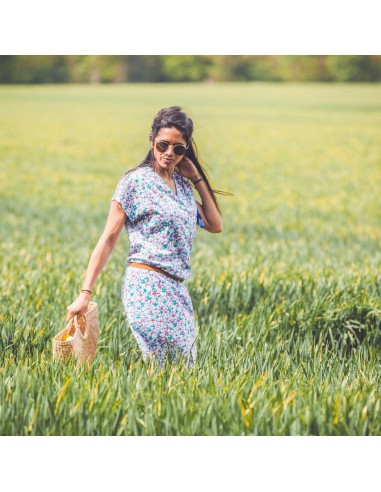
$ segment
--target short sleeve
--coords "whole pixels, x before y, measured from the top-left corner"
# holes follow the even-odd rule
[[[202,217],[198,209],[197,210],[197,225],[202,228],[206,227],[205,226],[204,222],[203,221]]]
[[[133,220],[134,216],[134,204],[135,190],[132,181],[130,172],[120,178],[115,190],[110,201],[115,200],[119,202],[126,214],[128,219]]]

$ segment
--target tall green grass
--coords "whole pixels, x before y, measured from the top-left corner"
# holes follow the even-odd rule
[[[380,207],[381,171],[381,87],[377,85],[271,84],[234,84],[212,85],[26,86],[0,88],[1,275],[0,350],[0,435],[380,435],[381,301]],[[89,372],[51,361],[51,338],[65,326],[66,307],[75,299],[84,279],[87,263],[107,219],[109,202],[120,175],[140,162],[148,150],[148,136],[152,118],[161,107],[178,104],[188,110],[196,123],[195,138],[215,188],[234,192],[234,197],[220,197],[225,230],[217,236],[198,229],[192,254],[192,276],[187,282],[196,313],[198,360],[194,369],[168,364],[163,370],[142,362],[140,352],[128,326],[119,294],[129,245],[124,230],[110,259],[95,284],[94,300],[98,303],[101,329],[97,355]]]

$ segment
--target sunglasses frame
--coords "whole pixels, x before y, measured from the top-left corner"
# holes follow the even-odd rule
[[[178,143],[173,145],[164,140],[160,140],[155,142],[155,147],[158,152],[163,153],[172,145],[173,147],[174,153],[178,156],[184,156],[186,152],[189,147],[189,144],[188,146],[184,146],[183,144]],[[176,151],[176,147],[179,148],[185,149],[184,153],[178,154]],[[160,150],[157,146],[161,144],[165,144],[166,148],[164,150]]]

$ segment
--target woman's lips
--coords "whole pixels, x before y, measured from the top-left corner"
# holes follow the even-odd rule
[[[163,158],[164,162],[169,164],[170,163],[172,162],[172,159]]]

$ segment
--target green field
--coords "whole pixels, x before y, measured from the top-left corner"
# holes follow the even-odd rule
[[[381,435],[381,204],[381,85],[235,83],[215,85],[1,86],[0,93],[1,280],[0,343],[0,435]],[[93,299],[98,303],[101,331],[97,354],[89,373],[51,361],[51,338],[66,325],[66,307],[74,301],[83,282],[87,263],[105,224],[113,191],[121,174],[139,163],[148,151],[148,136],[153,117],[162,106],[182,105],[194,119],[196,127],[194,137],[215,188],[233,193],[232,197],[219,197],[225,227],[221,235],[198,229],[192,254],[192,276],[186,283],[193,300],[198,330],[198,362],[192,371],[178,365],[161,370],[145,366],[124,314],[120,293],[129,241],[123,229],[115,250],[96,282]]]

